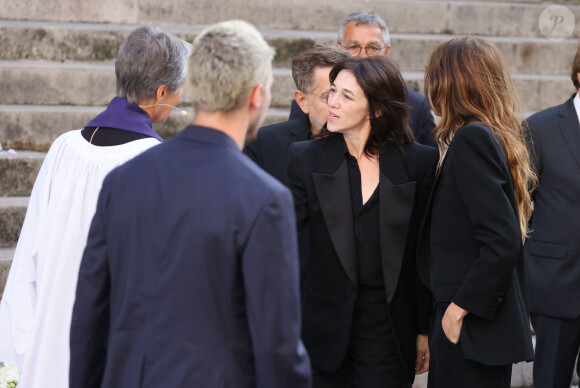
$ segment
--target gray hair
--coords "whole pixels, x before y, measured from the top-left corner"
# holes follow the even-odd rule
[[[247,22],[236,20],[219,23],[211,26],[206,29],[195,39],[189,61],[189,81],[191,88],[193,109],[200,109],[210,113],[217,111],[225,113],[238,109],[244,104],[254,87],[261,83],[265,84],[269,76],[271,63],[275,53],[274,49],[268,45],[256,28]]]
[[[126,98],[131,102],[138,103],[155,97],[157,89],[162,85],[167,85],[170,94],[175,93],[184,82],[187,74],[188,43],[170,34],[163,31],[158,27],[145,26],[134,30],[121,45],[115,64],[117,95]]]
[[[339,28],[337,39],[337,43],[340,44],[342,43],[344,36],[345,27],[349,22],[354,21],[358,27],[358,25],[375,25],[379,26],[382,31],[383,39],[385,46],[390,46],[390,39],[389,32],[387,26],[385,22],[381,17],[374,13],[370,12],[356,12],[350,14],[344,19]]]

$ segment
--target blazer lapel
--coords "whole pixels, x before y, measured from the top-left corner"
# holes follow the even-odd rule
[[[379,158],[381,174],[379,182],[380,198],[379,206],[380,218],[380,241],[381,255],[387,302],[388,304],[392,300],[397,286],[406,246],[407,236],[414,204],[416,182],[410,182],[399,150],[396,147],[388,146]]]
[[[566,141],[566,143],[575,160],[580,168],[580,125],[573,101],[574,96],[564,105],[559,113],[560,118],[558,121],[558,125],[561,132]]]
[[[341,264],[352,283],[357,286],[356,248],[353,230],[353,213],[347,164],[343,149],[342,136],[335,136],[330,141],[322,162],[319,168],[320,173],[312,173],[313,181],[323,217],[327,227],[334,247]]]

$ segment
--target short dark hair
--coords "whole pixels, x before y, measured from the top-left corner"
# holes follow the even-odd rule
[[[580,80],[578,80],[578,73],[580,73],[580,46],[579,46],[577,51],[572,62],[572,67],[571,78],[574,85],[576,89],[580,89]]]
[[[358,84],[362,89],[368,101],[371,131],[364,150],[367,155],[377,155],[381,147],[387,144],[394,144],[400,147],[415,141],[409,125],[409,114],[410,108],[407,102],[407,90],[402,76],[395,62],[384,56],[360,58],[347,58],[333,67],[329,76],[332,84],[341,71],[350,71],[355,77]],[[325,126],[320,134],[321,138],[332,134]]]
[[[312,86],[312,78],[315,68],[322,67],[331,67],[343,60],[350,57],[350,53],[339,48],[319,45],[316,45],[302,52],[295,56],[292,62],[292,75],[297,89],[307,93],[311,92]]]

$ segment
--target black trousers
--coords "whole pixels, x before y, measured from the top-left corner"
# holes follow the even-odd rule
[[[429,343],[431,359],[428,380],[428,388],[509,388],[511,381],[512,365],[492,366],[485,365],[471,360],[465,359],[461,347],[461,338],[458,344],[454,344],[446,337],[440,322],[449,303],[437,303],[430,330]]]
[[[355,306],[347,355],[343,364],[339,370],[334,373],[328,373],[313,369],[313,388],[410,388],[411,384],[405,371],[397,345],[383,287],[374,288],[359,286]]]
[[[536,332],[536,339],[535,358],[533,374],[535,388],[569,388],[571,383],[573,373],[574,363],[579,354],[580,344],[580,317],[575,319],[562,319],[535,314],[531,314],[531,318],[532,324]],[[580,375],[580,366],[577,369]]]

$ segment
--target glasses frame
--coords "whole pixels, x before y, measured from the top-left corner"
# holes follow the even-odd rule
[[[366,55],[371,56],[376,55],[387,46],[386,45],[381,47],[369,46],[361,46],[356,44],[354,45],[349,46],[345,46],[342,44],[340,44],[341,47],[346,50],[350,52],[353,56],[359,55],[362,51],[364,48]],[[373,53],[369,54],[369,48],[375,50],[376,48],[376,53]]]

